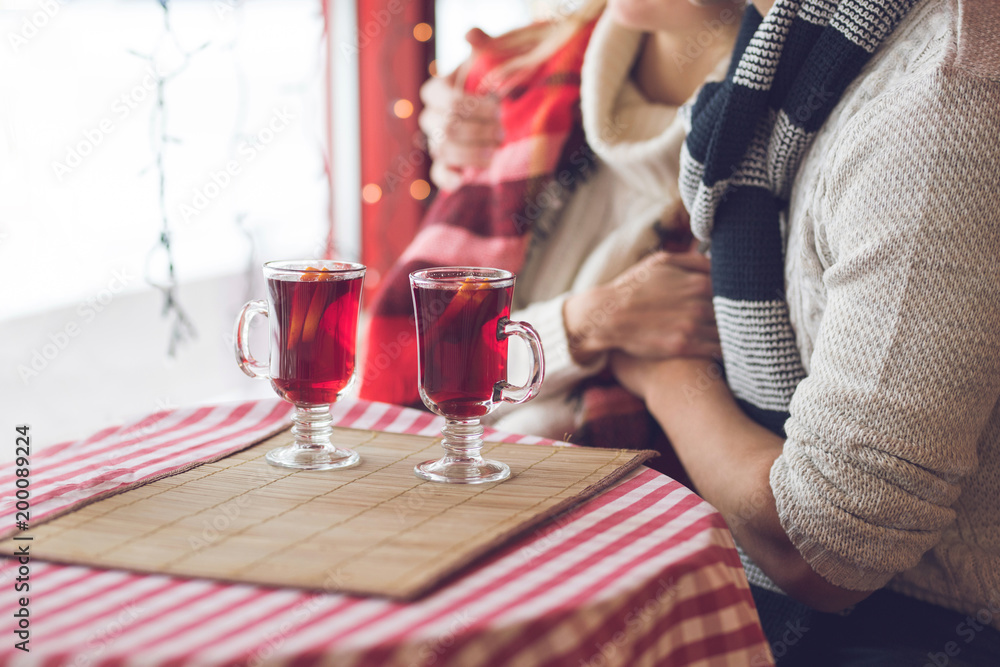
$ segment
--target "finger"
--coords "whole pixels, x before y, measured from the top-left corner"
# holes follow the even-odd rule
[[[679,356],[709,357],[721,359],[721,347],[716,326],[699,323],[689,327],[683,335],[679,345],[675,346],[674,355]]]
[[[618,279],[618,284],[632,287],[637,299],[652,306],[659,303],[665,307],[670,303],[681,303],[677,300],[706,302],[710,306],[714,294],[710,273],[690,269],[685,266],[676,266],[668,259],[664,261],[653,261],[651,267],[642,267]]]
[[[659,252],[650,257],[658,258],[660,262],[690,271],[694,271],[709,274],[711,269],[711,262],[709,258],[697,252],[673,253]]]
[[[431,155],[437,160],[440,156],[440,148],[443,144],[452,143],[468,146],[473,149],[487,147],[492,149],[499,145],[502,131],[498,123],[484,123],[468,121],[450,121],[448,115],[433,109],[427,109],[418,117],[418,124],[427,138]]]
[[[719,336],[717,328],[714,323],[700,323],[697,327],[695,337],[693,340],[706,344],[718,345],[720,342]]]
[[[707,301],[711,306],[711,301],[714,295],[710,274],[691,271],[684,276],[684,284],[687,289],[687,294],[697,299]]]
[[[451,108],[456,99],[461,97],[462,93],[448,77],[431,77],[421,85],[419,92],[420,98],[425,108],[433,108],[447,110]]]
[[[719,342],[693,341],[689,344],[687,352],[681,356],[710,358],[716,360],[722,361],[722,350]]]
[[[492,146],[498,144],[502,141],[502,129],[499,123],[495,120],[491,122],[483,122],[475,120],[453,120],[446,125],[446,138],[462,144],[488,145]]]
[[[421,87],[419,93],[424,109],[420,114],[430,113],[430,118],[439,119],[465,121],[499,124],[500,109],[498,101],[488,96],[465,94],[460,88],[440,77],[431,77]]]
[[[440,162],[435,162],[431,164],[430,177],[434,184],[440,189],[446,191],[452,191],[458,188],[461,183],[461,172],[450,167]]]
[[[488,48],[493,42],[494,38],[478,28],[472,28],[465,34],[465,39],[472,48],[474,50],[480,50]]]
[[[690,320],[679,320],[675,317],[668,320],[647,321],[640,325],[633,327],[629,335],[623,342],[622,348],[625,352],[641,358],[656,359],[663,359],[681,356],[704,356],[720,346],[717,330],[713,323],[709,323]]]
[[[461,93],[452,98],[449,109],[453,116],[462,120],[477,120],[483,122],[499,122],[500,109],[498,101],[491,96],[481,95],[472,95]]]
[[[713,330],[717,328],[714,309],[712,302],[707,300],[701,300],[695,304],[692,310],[692,316],[693,320],[701,323],[712,328]],[[715,331],[715,339],[717,339],[717,331]]]
[[[717,341],[707,340],[681,335],[666,336],[664,344],[653,357],[661,359],[683,357],[701,357],[717,359],[722,359],[721,344]]]
[[[426,107],[418,116],[418,126],[432,144],[437,143],[441,143],[444,139],[447,131],[448,121],[448,112],[438,109],[440,108]]]
[[[484,168],[488,166],[495,150],[494,146],[473,146],[457,144],[453,142],[444,142],[437,148],[438,160],[452,167],[469,167]]]

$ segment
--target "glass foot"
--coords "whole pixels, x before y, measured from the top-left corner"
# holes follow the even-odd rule
[[[308,447],[303,447],[293,444],[270,450],[265,457],[268,463],[275,466],[305,470],[325,470],[349,468],[356,466],[360,463],[360,457],[358,453],[349,449],[336,448],[332,446]]]
[[[438,460],[429,460],[415,466],[414,471],[417,477],[430,481],[457,484],[477,484],[504,481],[510,477],[510,468],[504,463],[479,458],[478,460],[456,460],[446,457]]]
[[[353,450],[335,447],[331,442],[333,420],[327,404],[319,406],[297,406],[292,418],[293,424],[291,431],[294,443],[268,451],[265,457],[268,463],[275,466],[304,470],[327,470],[342,469],[357,466],[360,462],[360,455]]]

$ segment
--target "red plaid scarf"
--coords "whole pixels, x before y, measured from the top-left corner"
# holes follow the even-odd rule
[[[415,323],[408,280],[409,272],[435,266],[462,265],[490,266],[518,273],[524,262],[538,210],[550,207],[552,195],[563,197],[569,192],[555,178],[564,171],[577,175],[585,171],[569,162],[593,159],[583,137],[579,106],[580,74],[583,57],[594,23],[578,31],[557,52],[500,99],[500,116],[505,138],[486,170],[467,169],[463,184],[452,192],[440,191],[430,207],[414,240],[384,278],[384,283],[372,305],[360,393],[361,398],[405,405],[418,405]],[[498,75],[505,61],[498,55],[483,53],[472,63],[465,81],[465,90],[475,94],[492,94],[506,84]]]
[[[500,99],[500,113],[505,138],[486,170],[466,170],[463,184],[452,192],[441,191],[431,205],[414,240],[384,278],[384,283],[371,307],[360,393],[361,398],[411,406],[422,404],[418,396],[415,327],[408,277],[410,272],[434,266],[463,265],[490,266],[518,273],[523,264],[538,218],[557,201],[564,201],[582,176],[588,173],[594,155],[585,141],[580,114],[580,69],[594,25],[593,21],[580,30],[551,57]],[[572,398],[579,402],[583,427],[566,437],[579,444],[669,450],[662,432],[640,402],[605,374],[582,383]],[[472,63],[464,85],[468,93],[487,94],[504,86],[497,76],[505,61],[501,57],[483,54]],[[663,245],[685,249],[691,238],[684,220],[679,233],[676,220],[671,220]],[[683,480],[680,465],[670,465],[664,471]],[[567,185],[566,173],[574,177]]]

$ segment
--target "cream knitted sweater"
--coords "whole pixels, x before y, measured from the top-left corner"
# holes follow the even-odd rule
[[[534,247],[516,281],[513,319],[528,321],[540,332],[546,361],[546,377],[540,393],[533,401],[517,406],[503,405],[489,417],[492,427],[560,439],[577,429],[569,393],[579,381],[602,370],[606,361],[603,356],[586,367],[575,363],[570,354],[562,315],[563,305],[570,294],[607,282],[637,262],[660,243],[652,225],[680,205],[678,187],[678,156],[684,137],[683,125],[677,118],[677,107],[649,103],[630,81],[629,74],[642,42],[642,33],[618,26],[606,14],[599,20],[585,54],[581,86],[581,105],[587,141],[598,157],[597,165],[577,189],[541,240]],[[513,382],[526,365],[520,343],[510,344],[510,374]]]
[[[786,282],[793,325],[808,375],[793,395],[784,450],[773,466],[770,479],[781,521],[790,538],[814,569],[832,583],[863,591],[883,586],[972,615],[983,609],[1000,629],[1000,249],[1000,6],[993,0],[924,0],[909,14],[846,93],[815,140],[794,184],[787,222]]]

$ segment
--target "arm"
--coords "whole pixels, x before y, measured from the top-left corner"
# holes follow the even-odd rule
[[[782,452],[783,440],[751,420],[740,410],[714,363],[706,360],[681,358],[647,363],[627,355],[617,354],[612,356],[612,368],[626,387],[643,398],[651,412],[663,428],[683,465],[702,496],[717,509],[727,521],[735,540],[774,582],[792,597],[814,608],[825,611],[836,611],[867,597],[868,592],[848,590],[829,583],[813,571],[789,539],[781,524],[769,482],[769,471]]]
[[[976,469],[978,439],[1000,396],[1000,268],[1000,203],[994,183],[1000,160],[995,138],[1000,129],[995,108],[959,87],[947,105],[939,99],[948,93],[926,85],[873,105],[842,129],[828,157],[813,212],[830,264],[823,274],[828,301],[808,376],[793,396],[784,442],[742,415],[721,380],[700,363],[681,359],[644,365],[626,357],[613,357],[613,368],[623,383],[642,397],[662,425],[700,492],[730,523],[735,538],[762,570],[790,595],[818,609],[835,610],[860,599],[916,564],[953,521],[962,478]],[[923,128],[920,142],[910,135]]]
[[[621,348],[641,358],[666,358],[684,355],[711,358],[721,358],[711,301],[710,264],[708,259],[695,253],[660,253],[649,255],[608,283],[534,303],[513,313],[510,318],[530,322],[539,331],[546,357],[546,377],[543,392],[550,394],[559,392],[606,367],[608,352]],[[511,367],[520,367],[520,346],[511,347]]]
[[[657,252],[646,257],[609,283],[573,294],[564,301],[563,316],[569,350],[576,362],[585,365],[613,350],[621,350],[636,357],[661,358],[680,356],[721,357],[711,299],[710,260],[695,252],[679,253]]]

